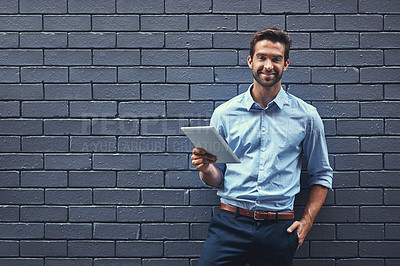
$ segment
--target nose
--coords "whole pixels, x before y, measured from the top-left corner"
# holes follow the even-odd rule
[[[266,60],[264,64],[264,68],[268,71],[272,70],[273,67],[272,64],[271,60]]]

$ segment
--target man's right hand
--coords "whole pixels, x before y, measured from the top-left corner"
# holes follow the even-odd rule
[[[204,173],[210,172],[210,169],[211,165],[209,164],[215,163],[217,158],[214,155],[207,153],[204,149],[200,148],[194,148],[192,152],[192,157],[191,155],[192,163],[196,168],[198,170]]]

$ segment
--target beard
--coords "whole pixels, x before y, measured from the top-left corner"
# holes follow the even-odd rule
[[[253,70],[252,73],[254,78],[261,86],[266,87],[271,87],[273,86],[281,80],[283,73],[283,71],[279,73],[280,72],[271,72],[275,75],[274,76],[267,80],[267,79],[262,78],[261,73],[261,71],[259,71]]]

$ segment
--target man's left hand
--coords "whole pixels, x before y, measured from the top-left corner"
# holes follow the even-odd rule
[[[295,231],[297,228],[298,240],[299,238],[297,250],[298,250],[303,243],[305,239],[305,238],[312,226],[312,223],[306,221],[302,219],[303,220],[297,221],[295,221],[287,230],[288,233],[292,233],[292,232],[296,233]]]

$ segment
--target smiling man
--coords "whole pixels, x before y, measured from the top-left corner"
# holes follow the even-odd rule
[[[217,164],[216,157],[196,147],[191,158],[193,164],[200,172],[201,179],[207,184],[213,187],[218,187],[218,194],[221,199],[221,212],[213,217],[210,223],[208,235],[203,248],[198,265],[246,265],[291,265],[295,251],[301,246],[332,185],[332,170],[329,163],[322,121],[315,108],[287,92],[281,86],[281,79],[289,64],[289,54],[291,39],[284,31],[275,29],[265,29],[255,33],[250,43],[250,54],[247,60],[253,74],[253,83],[246,92],[239,95],[218,107],[213,113],[210,124],[215,127],[242,162],[238,164]],[[301,220],[295,221],[293,211],[295,196],[300,190],[300,178],[302,152],[307,160],[310,190],[307,203]]]

